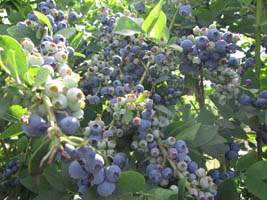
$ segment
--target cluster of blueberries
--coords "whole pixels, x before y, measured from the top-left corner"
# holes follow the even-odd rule
[[[101,96],[107,99],[116,98],[125,95],[129,86],[143,87],[142,84],[149,84],[145,87],[151,87],[152,83],[162,78],[162,81],[157,82],[156,91],[153,96],[153,100],[158,104],[175,105],[178,99],[182,96],[183,90],[183,79],[180,77],[171,73],[171,70],[176,68],[177,53],[171,49],[161,47],[145,41],[143,37],[138,35],[130,36],[123,36],[112,33],[111,32],[117,19],[120,15],[118,14],[114,16],[111,14],[109,15],[104,15],[101,19],[101,26],[100,30],[104,33],[101,37],[102,45],[104,46],[103,51],[92,56],[92,61],[87,63],[86,64],[89,70],[86,74],[87,79],[83,85],[83,92],[90,95],[87,99],[90,105],[99,105]],[[168,75],[169,79],[164,79],[164,75]],[[144,74],[149,78],[143,79]]]
[[[267,90],[263,90],[259,95],[258,98],[254,98],[249,96],[250,95],[242,94],[239,100],[240,105],[247,106],[252,106],[258,109],[267,109]]]
[[[31,67],[45,68],[50,72],[44,83],[45,93],[49,99],[53,107],[56,117],[56,119],[63,133],[68,135],[72,135],[76,133],[80,127],[79,119],[83,118],[84,113],[83,109],[85,105],[85,97],[82,91],[77,87],[80,80],[80,74],[73,72],[69,65],[67,64],[69,59],[74,56],[74,49],[68,45],[68,41],[64,36],[57,34],[53,37],[49,36],[45,36],[42,40],[40,45],[35,47],[32,41],[28,38],[22,38],[21,44],[27,56],[28,62]],[[32,113],[29,118],[23,118],[23,129],[26,135],[33,137],[39,137],[47,133],[47,129],[51,124],[46,122],[44,118],[46,118],[48,114],[45,104],[37,98],[37,102],[39,102],[31,111]],[[29,90],[25,92],[25,97],[22,102],[23,107],[31,107],[32,103],[32,96],[38,95]]]
[[[185,194],[185,196],[189,195],[199,199],[214,199],[217,194],[217,187],[214,182],[213,178],[206,173],[205,169],[199,168],[197,162],[192,161],[188,155],[189,151],[186,142],[182,140],[177,140],[173,137],[169,137],[169,138],[163,141],[165,145],[168,152],[168,156],[170,157],[177,167],[177,169],[187,180],[190,184],[190,188],[188,190]],[[156,185],[160,185],[162,187],[168,187],[172,190],[179,192],[177,186],[173,185],[177,183],[177,177],[175,177],[174,170],[169,166],[163,166],[164,160],[158,147],[151,148],[151,154],[154,158],[150,160],[150,164],[146,167],[146,175],[148,179],[148,183]]]
[[[208,173],[213,179],[215,183],[215,184],[219,185],[221,183],[230,178],[234,178],[235,177],[235,173],[231,170],[227,170],[227,171],[223,173],[219,173],[221,172],[217,169],[213,169],[214,170],[210,170]]]
[[[229,55],[236,52],[237,46],[235,43],[238,39],[238,36],[230,32],[223,33],[216,29],[216,28],[213,24],[208,28],[202,28],[196,27],[193,29],[195,36],[192,35],[188,38],[180,42],[180,44],[183,49],[182,62],[179,67],[181,72],[186,73],[192,71],[198,71],[200,68],[202,66],[210,71],[216,70],[221,64],[225,67],[235,67],[239,64],[239,60],[235,57]]]
[[[14,174],[18,171],[18,167],[16,161],[14,160],[12,160],[8,162],[8,168],[3,171],[2,176],[2,180],[5,180],[5,182],[3,182],[4,186],[7,187],[15,187],[19,185],[20,184],[20,180],[21,179],[17,178],[13,180],[12,179],[12,174]]]
[[[77,184],[79,188],[79,195],[82,196],[88,189],[88,188],[97,185],[97,191],[100,196],[105,197],[109,196],[113,193],[116,188],[116,184],[122,169],[127,165],[128,161],[128,157],[123,153],[119,153],[115,154],[112,158],[112,164],[108,166],[106,165],[108,164],[100,154],[96,153],[92,147],[85,145],[86,146],[81,146],[75,149],[72,145],[65,144],[64,150],[69,157],[63,159],[70,161],[72,161],[68,169],[70,177],[78,181]]]
[[[51,24],[53,28],[53,32],[56,33],[56,32],[65,28],[69,28],[70,27],[70,23],[74,23],[75,22],[79,19],[79,15],[73,10],[71,10],[68,14],[64,13],[64,11],[56,9],[56,4],[54,0],[47,0],[44,2],[40,2],[38,5],[38,10],[47,17]],[[27,19],[23,22],[18,22],[17,25],[20,26],[25,26],[33,28],[37,31],[39,28],[43,28],[38,17],[35,12],[30,12],[27,17]]]
[[[230,141],[230,143],[226,145],[225,153],[225,157],[226,163],[228,163],[233,159],[237,157],[238,157],[238,153],[240,150],[240,145],[237,143],[233,141]]]

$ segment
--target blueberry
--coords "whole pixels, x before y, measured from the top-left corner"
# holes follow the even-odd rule
[[[255,62],[254,58],[250,57],[246,59],[245,64],[246,68],[253,67],[254,67],[255,63]]]
[[[41,13],[43,13],[45,15],[49,15],[50,11],[50,9],[48,7],[44,6],[42,7],[41,8]]]
[[[12,174],[13,173],[17,172],[18,168],[17,166],[13,166],[11,170],[12,170]]]
[[[263,90],[259,95],[260,98],[267,99],[267,90]]]
[[[120,56],[116,55],[112,57],[112,63],[115,65],[117,65],[121,63],[121,59]]]
[[[227,170],[226,174],[227,172],[230,178],[234,178],[235,177],[235,173],[231,170]]]
[[[50,8],[51,9],[55,8],[56,6],[56,4],[54,0],[46,0],[46,6]]]
[[[27,18],[30,20],[34,21],[39,22],[39,18],[37,16],[34,12],[30,12],[29,14],[28,12]]]
[[[233,144],[232,142],[230,146],[231,150],[238,152],[240,151],[240,145],[237,143],[233,142]]]
[[[137,12],[142,13],[143,13],[145,9],[145,4],[141,1],[139,1],[135,3],[134,7]]]
[[[80,146],[76,151],[77,156],[79,159],[85,161],[83,162],[92,161],[95,159],[96,154],[95,150],[91,147],[86,145],[82,146]]]
[[[192,41],[187,39],[188,40],[183,40],[181,43],[181,47],[182,47],[184,52],[190,52],[194,49],[192,49],[193,45],[193,42]]]
[[[161,65],[165,64],[167,57],[163,54],[159,54],[155,56],[154,60],[156,64]]]
[[[223,40],[220,40],[216,42],[215,45],[215,51],[219,53],[223,53],[226,52],[227,46],[227,42]]]
[[[120,97],[124,96],[125,92],[125,90],[123,86],[118,86],[115,88],[115,92],[116,96],[122,96]]]
[[[71,11],[70,13],[69,11],[68,19],[72,22],[73,22],[77,21],[79,17],[77,13],[75,11]]]
[[[209,40],[215,42],[219,40],[220,40],[220,32],[216,29],[212,29],[208,31],[208,35],[207,36]]]
[[[68,135],[72,135],[76,133],[80,127],[79,121],[74,117],[68,116],[70,117],[67,117],[63,119],[59,122],[59,127],[61,128],[62,132]]]
[[[102,139],[102,136],[98,135],[90,135],[89,138],[90,145],[91,143],[93,146],[97,146],[98,141]]]
[[[172,178],[173,174],[173,169],[171,168],[167,167],[163,169],[162,173],[162,177],[166,179],[168,179]]]
[[[195,173],[195,172],[198,168],[198,164],[196,162],[192,161],[188,163],[188,171],[191,173]]]
[[[101,135],[102,133],[102,127],[98,124],[97,123],[95,124],[91,126],[90,125],[91,130],[91,134],[96,135]]]
[[[104,182],[98,185],[97,187],[97,191],[100,196],[105,197],[109,196],[114,192],[116,188],[116,184],[115,183],[107,182],[109,181],[104,181]]]
[[[230,175],[226,172],[222,174],[221,177],[222,180],[225,180],[230,178]]]
[[[255,103],[256,107],[260,109],[264,109],[267,108],[267,99],[263,98],[258,98]]]
[[[160,171],[159,171],[155,169],[154,169],[150,171],[148,175],[149,183],[153,184],[157,184],[155,185],[159,184],[162,179],[162,175],[161,175]]]
[[[87,191],[89,187],[86,185],[81,185],[78,190],[79,197],[80,196],[81,196]]]
[[[102,183],[105,179],[105,170],[103,169],[101,169],[98,173],[94,174],[92,174],[93,178],[91,181],[91,186],[96,185],[98,185]]]
[[[186,17],[190,15],[191,14],[191,10],[190,5],[184,5],[180,7],[179,10],[179,15],[183,17]]]
[[[15,166],[16,166],[16,161],[14,160],[12,160],[8,162],[8,166],[11,168]]]
[[[99,172],[104,166],[104,160],[102,156],[98,154],[96,154],[94,160],[92,161],[89,160],[87,163],[85,163],[84,167],[86,170],[87,171],[90,173],[95,174]]]
[[[185,141],[181,140],[177,140],[174,145],[174,148],[176,148],[179,154],[180,153],[185,153],[187,150],[187,145]]]
[[[32,114],[29,119],[29,123],[27,124],[23,124],[22,127],[24,132],[27,136],[34,137],[40,137],[42,135],[46,134],[46,132],[49,126],[50,126],[49,124],[45,122],[45,120],[41,118],[41,117],[36,114]]]
[[[224,32],[223,38],[227,43],[231,43],[232,42],[233,34],[230,32],[226,32],[225,34]]]
[[[149,120],[143,119],[141,121],[140,128],[139,126],[140,130],[145,131],[147,131],[151,129],[151,122]]]
[[[105,172],[106,178],[107,181],[116,183],[117,181],[118,183],[118,179],[121,172],[121,169],[116,165],[111,165],[107,167]]]
[[[251,105],[251,100],[250,96],[249,96],[245,94],[244,94],[239,98],[239,103],[242,105],[246,105],[244,106],[248,105]]]
[[[224,181],[221,179],[216,179],[215,182],[216,185],[218,185]]]
[[[120,153],[122,152],[115,154],[114,158],[113,159],[113,164],[118,166],[122,169],[127,165],[129,160],[126,154],[124,153]]]
[[[238,63],[239,65],[239,63],[238,59],[234,57],[230,57],[228,61],[229,65],[232,67],[236,66]]]
[[[229,160],[231,160],[236,157],[238,157],[238,155],[236,151],[230,150],[232,151],[230,151],[226,154],[226,158]]]
[[[215,181],[217,179],[220,178],[220,171],[218,170],[211,170],[209,173]]]
[[[99,97],[94,95],[95,96],[88,96],[87,99],[90,105],[92,106],[96,106],[100,104],[100,98]]]
[[[69,175],[72,177],[70,178],[76,179],[80,179],[84,178],[88,176],[88,174],[79,163],[78,161],[75,161],[71,163],[68,169],[69,173]]]

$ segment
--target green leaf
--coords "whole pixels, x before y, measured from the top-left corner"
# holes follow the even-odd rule
[[[32,200],[56,200],[58,199],[63,200],[67,200],[71,199],[71,196],[73,196],[69,194],[65,192],[66,193],[55,191],[57,190],[50,190],[52,191],[47,191],[43,193],[41,193],[36,197]]]
[[[79,57],[85,58],[87,57],[83,54],[78,52],[74,52],[74,56]]]
[[[114,28],[113,33],[115,33],[128,36],[134,35],[134,34],[142,32],[142,30],[141,26],[143,22],[143,20],[138,18],[131,17],[125,16],[121,16],[123,17],[120,17],[116,24]]]
[[[267,172],[266,174],[267,166],[267,161],[258,161],[247,169],[247,175],[255,178],[262,179],[267,179]]]
[[[193,141],[195,138],[198,132],[201,125],[202,124],[198,123],[190,127],[183,130],[177,134],[176,139],[179,140]]]
[[[165,114],[169,117],[172,117],[173,115],[173,113],[166,107],[162,105],[155,105],[154,107],[156,110]]]
[[[36,36],[36,32],[31,29],[31,28],[23,26],[16,26],[16,25],[9,27],[7,30],[8,34],[14,38],[19,42],[22,41],[20,40],[26,37],[30,38],[35,45],[39,45],[41,41],[42,40],[37,39]]]
[[[161,12],[162,5],[163,1],[161,0],[159,2],[149,14],[145,20],[142,26],[143,31],[147,33],[149,32],[149,28],[150,30],[152,25],[153,25],[154,21],[156,21],[158,18]]]
[[[267,186],[265,182],[253,176],[250,176],[245,179],[245,184],[247,187],[248,191],[254,195],[262,200],[267,200]],[[265,171],[266,173],[266,169],[265,167]]]
[[[169,38],[169,31],[166,25],[167,21],[167,18],[163,11],[161,10],[162,8],[163,1],[161,0],[159,2],[150,13],[146,19],[145,20],[142,26],[143,31],[148,34],[151,38],[158,39],[164,38],[167,42]]]
[[[5,130],[5,131],[0,134],[0,137],[1,141],[3,139],[10,138],[16,136],[17,136],[23,133],[22,126],[22,124],[20,123],[16,123],[10,126],[6,129]]]
[[[235,111],[234,107],[235,103],[231,102],[228,102],[224,105],[220,105],[216,99],[212,96],[209,96],[209,97],[215,105],[222,116],[227,119],[231,118],[234,114],[234,109]]]
[[[145,183],[145,179],[143,175],[137,172],[133,171],[125,171],[127,172],[122,172],[119,177],[118,186],[119,184],[120,188],[127,192],[135,192],[142,191],[144,189]]]
[[[160,77],[153,82],[156,84],[169,80],[169,76],[168,75],[164,75]]]
[[[208,143],[217,135],[218,131],[218,126],[210,125],[201,125],[198,131],[197,136],[190,144],[193,148],[195,148],[199,147]]]
[[[0,35],[8,35],[7,29],[8,29],[10,25],[6,24],[0,24]]]
[[[185,178],[180,179],[178,183],[179,191],[178,196],[179,200],[184,200],[184,195],[186,183],[186,178],[184,177]]]
[[[207,143],[207,145],[215,145],[220,144],[227,143],[227,140],[223,137],[219,135],[215,135],[214,139],[213,137],[212,140]]]
[[[200,147],[201,150],[205,153],[213,157],[214,158],[216,158],[221,159],[222,155],[223,157],[225,153],[225,146],[222,142],[221,144],[212,145],[208,144],[205,145]]]
[[[35,80],[38,72],[40,68],[38,67],[32,67],[28,69],[28,70],[24,75],[24,77],[23,77],[26,83],[31,86],[35,83]]]
[[[47,140],[38,146],[38,147],[32,155],[29,161],[28,170],[29,174],[35,173],[39,173],[42,172],[43,168],[40,167],[40,163],[43,157],[44,156],[45,156],[49,149],[48,150],[49,145],[49,141]]]
[[[50,22],[48,18],[43,14],[37,11],[32,11],[37,15],[38,19],[39,17],[40,23],[44,25],[44,24],[47,25],[48,28],[51,33],[52,31],[52,27]]]
[[[122,123],[128,124],[131,120],[133,116],[133,112],[131,110],[127,109],[126,110],[124,114],[122,119]]]
[[[233,200],[239,200],[239,197],[235,183],[233,179],[230,179],[226,180],[220,184],[219,183],[218,192],[218,197],[215,199],[222,200],[230,199]]]
[[[62,35],[67,38],[71,36],[76,33],[77,29],[76,31],[76,28],[66,28],[62,29],[59,31],[54,34],[57,35],[59,34]]]
[[[137,104],[145,101],[145,100],[147,96],[147,95],[148,94],[144,93],[143,94],[139,96],[135,103]]]
[[[38,194],[38,186],[34,180],[35,179],[31,176],[28,176],[20,180],[21,184],[29,190],[37,194]]]
[[[65,189],[64,183],[61,177],[58,173],[58,171],[55,164],[51,164],[53,165],[48,166],[45,170],[43,174],[44,175],[46,179],[49,183],[55,190],[63,192]]]
[[[0,66],[11,76],[20,84],[23,79],[23,74],[27,72],[28,68],[28,64],[25,53],[24,52],[20,44],[14,39],[9,36],[2,35],[4,36],[0,36],[0,45],[4,50],[0,52]]]
[[[35,81],[33,86],[36,87],[38,87],[46,81],[48,76],[49,76],[50,72],[49,69],[45,68],[39,68],[38,72],[37,72]]]
[[[21,119],[22,115],[23,115],[28,111],[25,109],[20,105],[13,105],[8,108],[8,109],[1,118],[5,119],[6,120],[14,122],[18,122]]]
[[[256,161],[257,163],[257,153],[255,152],[249,152],[249,153],[243,156],[239,159],[238,158],[237,165],[236,164],[235,169],[240,171],[248,169],[248,167],[255,163]]]
[[[148,200],[166,200],[172,196],[172,195],[176,195],[177,198],[177,194],[174,192],[168,189],[158,188],[160,187],[156,188],[155,188],[148,191]]]
[[[198,117],[198,122],[205,124],[211,125],[209,124],[214,124],[216,119],[213,113],[210,111],[204,108],[202,109],[201,110]]]

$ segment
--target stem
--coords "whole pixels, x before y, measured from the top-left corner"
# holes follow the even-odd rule
[[[3,140],[1,138],[0,142],[4,150],[6,157],[7,160],[9,160],[9,154],[7,149]]]
[[[25,162],[26,162],[27,156],[28,153],[30,148],[28,147],[30,147],[32,142],[32,138],[30,138],[28,144],[26,148],[26,152],[25,152],[23,161],[17,173],[17,177],[19,175],[23,167]]]
[[[169,31],[170,33],[174,25],[175,21],[176,18],[179,12],[179,9],[176,9],[176,11],[174,15],[173,16],[171,23],[169,27]]]
[[[255,66],[256,74],[258,78],[259,79],[260,79],[260,75],[261,61],[260,55],[261,41],[261,26],[260,26],[262,14],[263,8],[263,0],[257,0],[256,7],[256,18],[255,35]]]
[[[262,141],[257,141],[257,157],[259,161],[262,160]]]
[[[139,82],[139,83],[141,86],[143,82],[146,75],[146,70],[145,70]]]

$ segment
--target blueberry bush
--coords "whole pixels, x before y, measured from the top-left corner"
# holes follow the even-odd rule
[[[0,149],[0,198],[6,200],[21,199],[44,200],[68,199],[153,200],[172,200],[176,199],[201,200],[267,200],[267,54],[267,4],[262,0],[150,0],[143,1],[111,0],[44,0],[27,1],[23,0],[1,0],[0,5]]]

